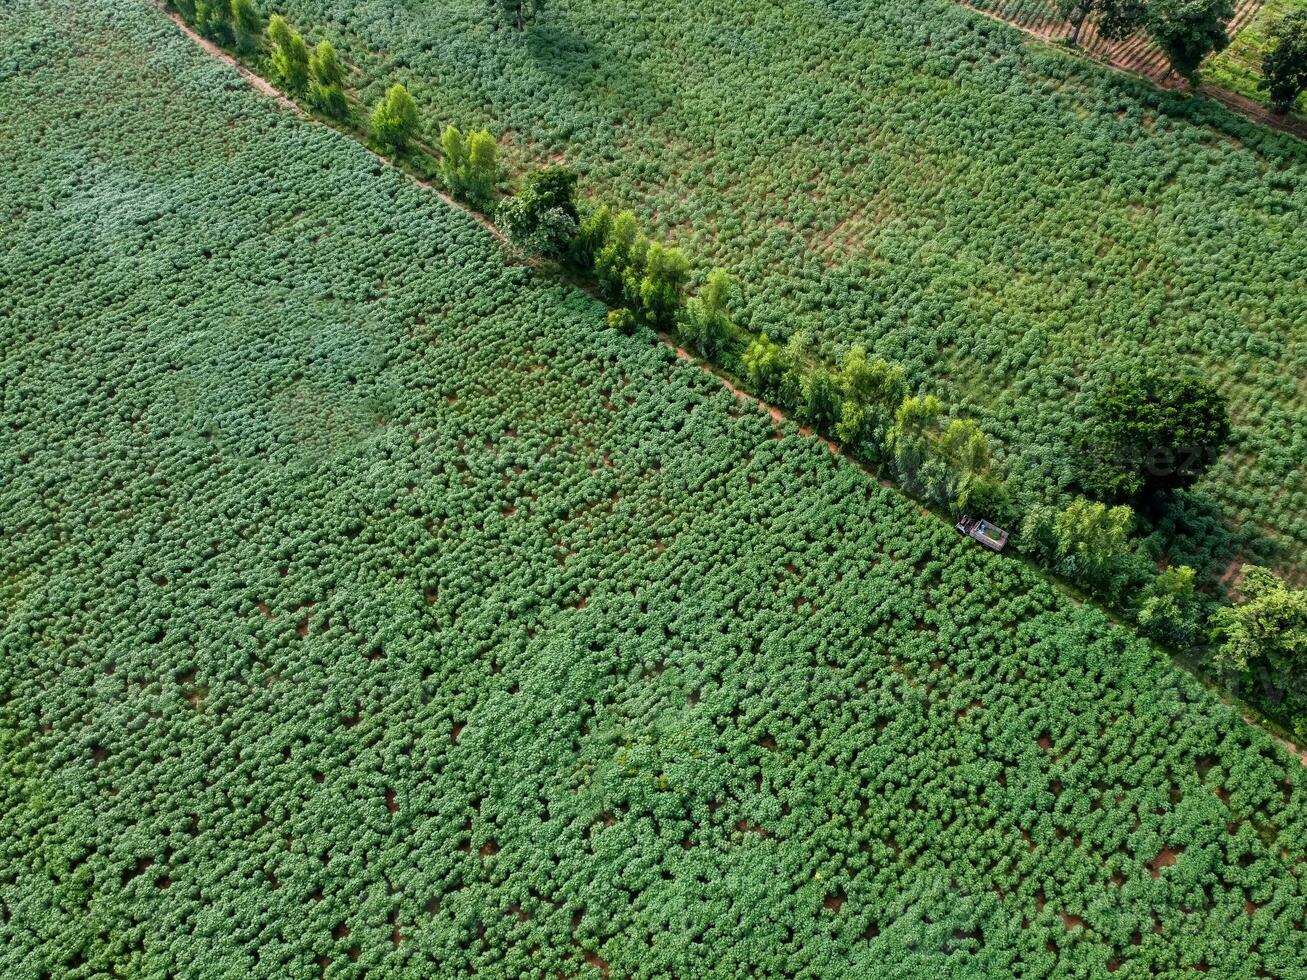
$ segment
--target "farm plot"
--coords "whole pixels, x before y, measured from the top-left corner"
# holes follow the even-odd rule
[[[1307,148],[1291,138],[1260,129],[1207,102],[1169,93],[1054,50],[1025,45],[1019,34],[946,0],[804,3],[579,0],[557,5],[528,33],[495,29],[481,0],[431,2],[287,0],[285,11],[300,26],[339,45],[360,67],[354,80],[369,103],[396,79],[412,88],[431,131],[445,122],[494,130],[510,159],[561,159],[584,172],[584,186],[611,204],[636,208],[644,225],[683,245],[702,265],[725,264],[743,284],[743,319],[776,338],[805,328],[828,354],[857,340],[908,369],[912,382],[936,391],[1003,442],[1008,479],[1025,499],[1056,496],[1072,475],[1065,443],[1087,403],[1085,392],[1116,360],[1197,367],[1230,396],[1237,424],[1236,448],[1200,485],[1199,504],[1217,503],[1224,520],[1279,542],[1265,558],[1287,568],[1307,555],[1307,334],[1307,290],[1300,288],[1307,245]]]
[[[1206,970],[1220,977],[1302,976],[1307,814],[1303,767],[1146,645],[1058,595],[1021,565],[989,555],[793,430],[782,431],[660,347],[609,332],[591,300],[507,264],[488,233],[338,135],[294,117],[183,40],[152,7],[134,0],[17,0],[0,9],[0,205],[13,247],[0,254],[0,623],[0,973],[6,977],[249,976],[1099,976]]]
[[[1159,83],[1174,85],[1184,84],[1171,68],[1161,50],[1141,31],[1121,41],[1108,40],[1100,35],[1096,19],[1090,18],[1082,28],[1078,44],[1082,49],[1114,66],[1145,76]],[[964,0],[966,5],[994,16],[1046,40],[1061,40],[1071,36],[1072,26],[1060,13],[1054,0]],[[1236,0],[1234,17],[1226,30],[1233,39],[1259,15],[1266,0]]]
[[[1265,0],[1256,16],[1241,28],[1228,49],[1210,60],[1205,69],[1205,77],[1208,82],[1261,102],[1266,102],[1266,94],[1258,89],[1264,57],[1270,45],[1272,31],[1281,18],[1294,11],[1307,10],[1307,0]],[[1297,104],[1299,114],[1307,110],[1307,99],[1300,98]]]

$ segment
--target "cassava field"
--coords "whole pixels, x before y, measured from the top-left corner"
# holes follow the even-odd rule
[[[1234,447],[1175,518],[1179,529],[1207,542],[1183,560],[1218,575],[1238,552],[1210,532],[1214,522],[1269,536],[1258,556],[1288,571],[1307,557],[1307,143],[1265,130],[1206,100],[1193,100],[1049,48],[950,0],[721,0],[561,0],[527,33],[498,29],[481,0],[285,0],[284,11],[311,38],[327,37],[357,64],[353,80],[369,105],[395,80],[410,86],[432,134],[442,125],[488,126],[520,163],[559,159],[581,171],[585,190],[616,207],[631,207],[658,238],[681,243],[703,268],[720,263],[737,275],[745,297],[741,320],[778,338],[805,328],[831,356],[856,340],[909,370],[910,379],[976,419],[1006,447],[1005,477],[1025,502],[1057,496],[1072,476],[1067,439],[1087,407],[1087,392],[1117,360],[1200,368],[1230,398],[1237,429]]]
[[[0,383],[0,974],[7,978],[603,976],[1002,977],[1303,977],[1307,803],[1300,764],[1133,634],[1063,597],[1024,564],[988,554],[795,429],[745,405],[661,345],[606,329],[602,306],[513,264],[485,230],[343,136],[293,115],[196,47],[145,0],[12,0],[0,8]],[[779,112],[694,85],[674,97],[661,62],[635,67],[641,20],[617,6],[600,33],[587,10],[555,26],[585,60],[669,94],[628,129],[620,84],[602,112],[575,73],[540,64],[503,106],[505,122],[576,146],[608,186],[678,204],[662,220],[743,263],[756,237],[755,313],[819,323],[828,342],[863,334],[933,374],[946,361],[1017,387],[1038,434],[1063,411],[1058,366],[1091,365],[1093,348],[1133,338],[1167,352],[1191,317],[1210,325],[1200,355],[1238,379],[1302,355],[1287,327],[1304,299],[1280,288],[1290,273],[1266,245],[1301,242],[1298,159],[1285,142],[1200,127],[1075,70],[1044,87],[1031,73],[1054,65],[944,4],[909,19],[907,6],[786,9],[715,31],[721,78],[759,82],[776,30],[803,39],[820,12],[826,59],[801,76],[771,66]],[[531,49],[510,50],[433,6],[372,4],[357,26],[372,31],[394,9],[393,61],[406,57],[458,106],[489,98]],[[744,193],[810,173],[813,223],[854,206],[828,156],[866,156],[856,170],[879,188],[815,259],[798,261],[800,232],[736,210]],[[1174,273],[1133,319],[1121,313],[1131,280],[1060,296],[1058,264],[1127,269],[1145,241]],[[662,145],[686,99],[704,121],[723,109],[718,169],[702,169],[702,129]],[[988,246],[965,234],[1012,189],[1001,164],[1042,176],[1020,215],[991,212]],[[775,150],[776,170],[731,170],[746,118]],[[1301,416],[1289,392],[1244,408],[1249,436]],[[1009,141],[1056,125],[1076,150],[1059,165]],[[507,64],[444,69],[457,31]],[[989,194],[957,160],[959,138],[998,167]],[[952,82],[936,70],[960,34],[983,48]],[[530,92],[547,82],[577,108],[534,120]],[[1068,318],[1025,343],[1026,301]],[[957,326],[952,350],[913,347],[926,323]],[[909,174],[892,135],[906,124],[926,128]],[[859,123],[804,135],[819,106]],[[1221,199],[1216,219],[1184,221],[1188,205]],[[981,93],[994,127],[956,111]],[[930,91],[941,111],[916,118],[907,106]],[[837,59],[895,62],[858,77]],[[1267,168],[1280,175],[1251,197],[1238,190]],[[993,345],[958,356],[983,321]],[[838,100],[855,92],[881,109],[867,116]],[[1121,205],[1087,209],[1083,185]],[[1236,284],[1213,287],[1209,258]],[[708,185],[723,211],[700,214]],[[945,249],[973,276],[943,270]],[[688,83],[709,67],[686,57]]]

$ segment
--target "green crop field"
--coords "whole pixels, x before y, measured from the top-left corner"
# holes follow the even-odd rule
[[[1026,44],[1022,34],[945,0],[837,0],[825,2],[570,0],[556,3],[528,33],[496,29],[481,0],[285,0],[287,16],[315,37],[328,37],[359,65],[354,81],[369,104],[394,80],[410,85],[432,133],[445,123],[490,127],[518,162],[559,158],[583,172],[585,188],[608,203],[631,207],[664,239],[681,242],[700,265],[725,264],[743,284],[746,321],[776,337],[806,327],[830,354],[856,339],[908,368],[910,377],[981,421],[1005,445],[1007,477],[1030,499],[1057,493],[1070,477],[1066,438],[1085,408],[1085,388],[1115,360],[1199,367],[1230,397],[1238,429],[1235,449],[1200,485],[1230,523],[1279,541],[1265,553],[1283,567],[1307,563],[1307,299],[1302,258],[1307,252],[1307,146],[1232,116],[1219,106],[1168,93],[1056,51]],[[1211,554],[1215,572],[1232,556]]]
[[[196,48],[144,0],[12,0],[0,9],[0,204],[6,231],[0,266],[0,967],[4,978],[601,976],[1008,977],[1180,976],[1205,967],[1218,978],[1303,977],[1307,809],[1302,766],[1154,649],[1056,593],[1024,564],[988,554],[785,423],[784,431],[661,346],[608,331],[596,302],[510,264],[483,229],[337,133],[294,117]]]

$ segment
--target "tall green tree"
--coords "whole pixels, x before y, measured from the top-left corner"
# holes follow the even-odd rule
[[[1307,89],[1307,9],[1290,12],[1271,29],[1271,44],[1264,57],[1259,88],[1268,92],[1273,109],[1282,115],[1290,110],[1299,96]]]
[[[1041,504],[1031,510],[1021,528],[1020,546],[1060,574],[1112,599],[1118,596],[1125,585],[1132,551],[1129,536],[1134,520],[1132,509],[1124,505],[1109,507],[1102,503],[1078,498],[1060,512]]]
[[[1145,23],[1150,36],[1167,57],[1171,67],[1187,81],[1191,88],[1197,85],[1201,63],[1209,54],[1223,50],[1229,43],[1227,25],[1234,15],[1234,0],[1147,0]]]
[[[500,22],[513,28],[518,31],[522,31],[539,17],[546,9],[546,0],[487,0],[488,9]]]
[[[309,50],[302,36],[291,28],[286,20],[278,13],[269,19],[267,34],[272,47],[271,61],[274,72],[287,90],[296,95],[303,94],[308,84],[309,70]]]
[[[231,22],[234,41],[241,51],[249,52],[257,48],[259,39],[264,32],[264,23],[252,0],[230,0]]]
[[[921,469],[929,457],[931,438],[937,431],[942,413],[942,405],[934,395],[906,397],[898,408],[886,439],[887,448],[893,461],[895,471],[901,483],[909,493],[920,494],[923,488],[920,478]]]
[[[970,419],[952,419],[931,446],[930,474],[922,478],[928,498],[960,514],[966,509],[974,482],[988,471],[991,458],[991,448],[988,439],[977,423]]]
[[[1142,632],[1160,642],[1182,650],[1192,647],[1198,640],[1201,615],[1201,600],[1196,590],[1194,569],[1182,565],[1160,572],[1142,594],[1136,616],[1137,622]]]
[[[225,44],[233,38],[233,11],[231,0],[195,0],[195,23],[205,35]]]
[[[773,396],[785,369],[785,363],[781,347],[771,340],[765,332],[751,341],[740,358],[748,380],[752,387],[767,396]]]
[[[639,285],[640,312],[647,323],[660,329],[670,329],[674,326],[677,312],[682,302],[684,288],[688,280],[690,271],[689,261],[680,249],[651,242],[644,257],[644,266]]]
[[[578,214],[575,201],[576,174],[564,167],[554,166],[531,172],[527,177],[521,190],[501,204],[498,215],[500,224],[510,241],[524,252],[551,257],[561,257],[567,250],[578,233]]]
[[[346,103],[344,92],[345,68],[333,45],[324,39],[316,45],[309,58],[309,99],[324,112],[337,117],[345,115]]]
[[[1085,492],[1107,502],[1147,502],[1165,493],[1191,486],[1218,458],[1229,439],[1230,425],[1226,400],[1211,384],[1193,373],[1168,374],[1149,369],[1119,371],[1093,394],[1088,421],[1074,439],[1078,483]]]
[[[417,106],[403,83],[394,83],[373,109],[370,121],[371,135],[378,145],[399,151],[405,149],[418,130]]]
[[[732,284],[730,277],[723,269],[716,269],[709,276],[699,294],[687,302],[684,314],[678,322],[679,331],[683,339],[695,347],[703,356],[711,358],[720,354],[729,339],[731,326],[728,305]]]
[[[489,204],[500,177],[500,170],[498,160],[498,145],[494,137],[488,130],[483,129],[470,134],[467,141],[468,153],[468,167],[467,180],[469,197],[479,205]],[[573,210],[573,220],[576,220],[574,205]]]
[[[804,420],[822,432],[827,432],[833,429],[840,415],[840,394],[837,379],[826,366],[818,364],[804,372],[801,379],[801,391],[802,395],[801,414]]]
[[[1219,643],[1211,658],[1217,668],[1252,673],[1261,677],[1264,685],[1291,697],[1291,713],[1301,710],[1303,697],[1307,694],[1307,590],[1293,590],[1270,570],[1256,566],[1246,566],[1239,584],[1242,600],[1238,605],[1218,609],[1213,617],[1213,638]],[[1299,736],[1307,735],[1307,719],[1300,719],[1297,726]]]
[[[636,277],[638,259],[648,247],[642,244],[637,219],[632,211],[622,211],[609,219],[597,220],[590,225],[588,234],[595,236],[594,267],[596,279],[605,298],[611,303],[619,303],[627,299],[627,281]]]

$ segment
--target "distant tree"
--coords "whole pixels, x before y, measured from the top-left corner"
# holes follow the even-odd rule
[[[838,381],[844,401],[859,406],[858,412],[849,409],[850,425],[855,415],[858,421],[858,440],[842,438],[846,442],[860,441],[878,446],[883,440],[895,413],[906,395],[906,386],[903,369],[882,359],[868,360],[865,348],[856,344],[841,359]],[[847,424],[844,430],[852,432]]]
[[[802,380],[811,356],[810,341],[806,331],[800,330],[792,334],[787,341],[782,352],[783,369],[780,380],[778,395],[782,405],[791,408],[799,408],[802,401]]]
[[[501,22],[510,26],[519,31],[523,30],[543,13],[546,7],[546,0],[487,0],[488,8]]]
[[[252,0],[230,0],[230,4],[232,31],[235,43],[241,51],[248,52],[255,50],[264,30],[263,20]]]
[[[844,446],[859,447],[869,440],[869,428],[866,409],[862,403],[852,399],[845,398],[840,403],[838,420],[835,427],[835,436]]]
[[[573,262],[582,269],[594,269],[598,252],[607,242],[612,229],[614,214],[607,204],[590,207],[581,218],[578,231],[570,256]]]
[[[1141,597],[1136,617],[1137,623],[1143,632],[1157,641],[1182,650],[1191,647],[1198,639],[1201,614],[1201,602],[1195,587],[1195,573],[1192,568],[1182,565],[1161,572],[1147,587]]]
[[[1134,521],[1132,509],[1123,505],[1110,508],[1104,504],[1077,498],[1061,512],[1042,505],[1032,508],[1021,528],[1021,548],[1063,575],[1110,598],[1115,598],[1123,587],[1132,551],[1128,537]]]
[[[195,22],[203,34],[226,44],[233,36],[233,9],[231,0],[194,0]]]
[[[271,60],[274,71],[287,90],[294,94],[303,94],[307,86],[309,74],[309,49],[301,36],[293,30],[281,15],[273,15],[268,22],[267,34],[272,47]]]
[[[646,322],[657,328],[670,329],[675,325],[676,314],[681,305],[684,287],[689,277],[690,267],[688,260],[679,248],[665,247],[658,243],[651,243],[644,256],[643,273],[639,281],[638,293],[641,313]]]
[[[397,83],[389,88],[372,112],[370,123],[372,137],[379,145],[400,151],[406,147],[417,131],[418,123],[417,110],[413,99],[403,84]]]
[[[638,285],[639,263],[648,246],[640,235],[637,220],[631,211],[622,211],[610,219],[603,231],[604,237],[594,254],[594,266],[596,279],[605,298],[611,303],[622,302],[628,292],[636,292],[634,286],[628,288],[629,282]],[[592,226],[591,233],[598,233]]]
[[[493,194],[494,186],[498,181],[497,145],[492,135],[484,130],[469,134],[467,139],[455,126],[446,126],[441,138],[442,156],[439,168],[447,187],[457,196],[466,198],[479,205],[488,204]]]
[[[1259,674],[1267,685],[1301,698],[1307,686],[1307,590],[1292,590],[1270,570],[1256,566],[1245,566],[1239,587],[1243,600],[1236,606],[1219,608],[1213,616],[1213,637],[1219,644],[1212,656],[1213,664],[1219,668]],[[1307,719],[1299,721],[1299,735],[1307,734],[1303,729]]]
[[[1229,438],[1230,426],[1226,400],[1207,382],[1194,374],[1166,374],[1153,370],[1135,370],[1118,374],[1099,389],[1093,397],[1088,425],[1074,439],[1079,486],[1091,495],[1108,502],[1146,502],[1160,495],[1192,485],[1218,458]]]
[[[727,307],[732,286],[729,275],[723,269],[716,269],[710,275],[698,295],[687,302],[684,313],[678,324],[680,335],[706,357],[716,357],[724,348],[730,336],[731,324]]]
[[[817,365],[804,372],[801,379],[801,414],[804,420],[823,432],[831,431],[840,415],[840,395],[838,383],[831,371],[824,366]]]
[[[497,155],[498,147],[496,140],[488,130],[483,129],[470,134],[467,140],[468,154],[468,169],[467,180],[469,187],[469,195],[477,204],[488,204],[493,195],[495,186],[499,181],[500,177]],[[572,214],[575,221],[575,206]]]
[[[1233,0],[1147,0],[1145,23],[1150,36],[1167,57],[1171,67],[1187,81],[1191,88],[1197,85],[1200,65],[1209,54],[1223,50],[1230,43],[1226,28],[1234,13]]]
[[[931,446],[928,473],[923,469],[923,485],[928,498],[959,514],[966,509],[974,482],[988,470],[992,452],[988,439],[975,421],[968,419],[952,419]]]
[[[1072,24],[1072,34],[1068,40],[1073,45],[1078,45],[1083,26],[1091,16],[1095,18],[1100,35],[1110,40],[1121,40],[1142,26],[1144,15],[1144,0],[1057,0],[1059,13]]]
[[[935,396],[907,396],[896,410],[893,423],[885,440],[899,480],[909,493],[920,494],[923,488],[920,479],[921,469],[929,457],[931,436],[936,432],[942,412],[942,405]]]
[[[336,117],[343,116],[346,110],[346,102],[344,92],[345,68],[333,45],[324,39],[318,43],[309,57],[309,96],[311,101],[325,113]]]
[[[755,389],[769,397],[775,392],[785,368],[782,349],[764,333],[752,340],[740,358],[748,380]]]
[[[1272,106],[1277,113],[1287,113],[1301,94],[1307,90],[1307,10],[1297,10],[1286,15],[1272,28],[1270,46],[1264,57],[1262,68],[1263,77],[1259,82],[1259,88],[1269,92]]]
[[[499,221],[510,241],[525,252],[552,257],[563,255],[578,232],[577,211],[574,198],[577,176],[563,167],[550,167],[529,173],[520,192],[502,203],[499,210]]]
[[[447,125],[441,135],[441,148],[442,154],[439,166],[440,172],[447,188],[457,194],[461,192],[468,159],[468,149],[461,131],[453,125]]]

